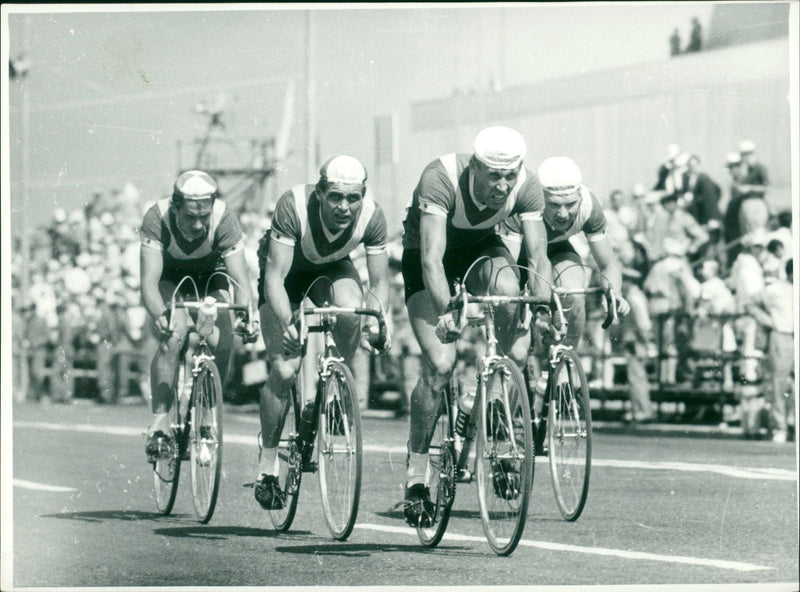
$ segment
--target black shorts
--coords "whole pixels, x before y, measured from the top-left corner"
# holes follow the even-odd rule
[[[284,281],[284,285],[290,302],[295,305],[301,302],[306,291],[313,282],[322,276],[330,281],[321,280],[315,284],[309,295],[315,305],[320,306],[327,300],[331,299],[331,283],[342,278],[351,278],[361,285],[361,277],[350,258],[346,258],[322,265],[305,266],[298,268],[293,265]],[[264,292],[264,282],[266,258],[266,249],[262,257],[259,257],[259,277],[258,281],[259,307],[265,303]]]
[[[212,275],[218,271],[225,272],[225,266],[214,270],[188,273],[184,272],[163,271],[159,283],[159,288],[163,298],[170,298],[175,289],[184,277],[190,277],[194,280],[194,284],[188,280],[183,283],[178,292],[182,299],[188,301],[196,301],[198,294],[201,301],[206,295],[210,295],[215,291],[229,291],[230,287],[227,278],[223,274]],[[198,290],[195,291],[195,284]]]
[[[475,244],[446,250],[442,260],[444,269],[451,295],[454,295],[454,283],[463,279],[470,266],[481,256],[502,257],[506,259],[509,264],[514,264],[513,258],[500,237],[496,235],[492,235]],[[405,289],[405,301],[407,302],[412,295],[425,289],[422,273],[421,254],[419,249],[405,249],[402,258],[402,271]]]
[[[582,265],[582,259],[569,240],[565,240],[552,243],[548,243],[547,252],[548,259],[553,265],[559,262],[567,260],[572,261],[578,264]],[[524,245],[520,248],[520,254],[518,260],[518,264],[523,267],[520,271],[520,288],[524,287],[528,279],[528,272],[527,270],[528,260]]]

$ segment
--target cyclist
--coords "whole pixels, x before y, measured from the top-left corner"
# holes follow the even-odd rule
[[[411,396],[408,467],[405,488],[405,518],[411,526],[430,527],[433,508],[426,480],[429,447],[440,404],[440,393],[447,385],[455,365],[456,351],[454,342],[459,335],[456,319],[447,309],[453,294],[452,284],[456,278],[463,278],[469,267],[482,256],[490,257],[478,263],[467,278],[469,291],[479,294],[519,295],[519,273],[507,265],[516,263],[495,231],[496,224],[513,214],[519,214],[522,232],[533,263],[548,278],[549,270],[545,255],[545,230],[542,224],[543,195],[538,178],[522,165],[526,150],[525,140],[518,132],[498,125],[480,131],[475,138],[473,154],[447,154],[431,162],[424,170],[412,198],[404,224],[402,268],[409,319],[422,353],[422,372]],[[512,321],[516,309],[512,307],[497,307],[498,340],[502,350],[510,353],[520,336]],[[538,295],[547,287],[531,277],[531,289]]]
[[[603,208],[598,199],[582,182],[582,175],[575,162],[566,157],[552,157],[545,160],[538,169],[538,175],[544,191],[544,224],[547,234],[547,255],[552,267],[553,276],[557,285],[568,288],[584,288],[588,279],[584,273],[581,258],[570,241],[571,237],[583,232],[587,240],[591,252],[600,270],[608,279],[617,297],[617,313],[625,317],[631,308],[622,296],[622,273],[621,266],[606,235],[606,222]],[[585,296],[573,294],[565,311],[567,330],[564,340],[565,345],[577,346],[583,333],[585,322]],[[511,217],[504,221],[498,229],[512,255],[519,258],[520,265],[527,265],[525,253],[521,251],[522,236],[519,217]]]
[[[389,289],[385,215],[366,186],[367,172],[362,163],[352,156],[340,155],[327,161],[320,169],[320,177],[316,184],[300,184],[285,193],[277,201],[270,228],[261,240],[259,248],[259,308],[270,371],[260,398],[261,437],[263,446],[255,490],[255,499],[264,509],[280,509],[283,504],[278,478],[278,444],[288,408],[290,392],[301,364],[300,337],[291,321],[293,311],[297,309],[305,292],[317,278],[326,277],[330,282],[316,282],[309,295],[316,305],[322,305],[330,292],[334,306],[352,306],[362,301],[361,278],[350,258],[351,253],[360,243],[364,243],[369,280],[374,292],[386,310]],[[333,337],[346,361],[349,365],[360,340],[359,319],[356,315],[338,314]]]
[[[161,451],[169,449],[169,411],[173,398],[172,393],[181,350],[193,321],[185,308],[173,311],[173,327],[170,333],[165,304],[183,277],[191,276],[202,293],[210,276],[216,271],[225,270],[238,285],[235,294],[236,302],[248,303],[251,297],[250,282],[245,259],[243,237],[238,221],[219,197],[217,182],[204,171],[190,170],[180,175],[174,183],[172,197],[158,200],[144,215],[141,230],[141,293],[143,305],[155,322],[155,327],[162,344],[155,355],[151,366],[152,422],[148,430],[146,449],[149,463],[158,460]],[[230,314],[218,314],[215,329],[207,340],[214,350],[223,383],[227,374],[233,337]],[[207,294],[218,300],[230,301],[227,280],[220,274],[211,279]],[[190,282],[181,285],[180,297],[195,300],[196,294]],[[244,328],[249,340],[257,335],[257,327]],[[186,360],[190,360],[194,340],[190,339]]]

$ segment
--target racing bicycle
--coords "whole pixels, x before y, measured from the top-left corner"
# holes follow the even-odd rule
[[[173,398],[168,413],[170,417],[170,437],[160,444],[162,449],[158,459],[152,463],[156,505],[160,514],[167,515],[172,511],[177,494],[182,460],[190,461],[192,495],[195,514],[199,522],[207,523],[213,515],[218,495],[222,457],[223,431],[222,419],[223,411],[223,397],[221,377],[206,337],[191,326],[183,348],[188,344],[190,334],[195,333],[199,339],[193,350],[189,371],[191,376],[186,375],[187,369],[181,354],[176,378],[172,392]],[[177,297],[181,285],[188,280],[194,283],[191,277],[186,276],[177,286],[167,307],[170,331],[173,327],[174,311],[178,309],[197,311],[203,303],[196,301],[179,301]],[[254,314],[249,304],[238,304],[218,301],[213,304],[218,314],[222,311],[240,312],[242,323],[249,324]],[[185,393],[186,380],[193,380],[188,398]],[[234,280],[221,271],[215,275],[222,275],[235,284]]]
[[[307,308],[302,304],[293,316],[292,322],[297,326],[302,342],[302,352],[305,356],[308,332],[319,332],[323,335],[324,350],[317,362],[318,380],[314,400],[302,407],[302,390],[296,382],[292,389],[286,417],[278,448],[279,481],[282,493],[282,508],[269,510],[271,520],[277,532],[285,532],[290,528],[296,512],[303,473],[318,472],[323,511],[329,532],[336,540],[346,540],[354,528],[359,504],[362,470],[362,436],[358,397],[354,377],[338,351],[332,335],[332,330],[338,314],[353,314],[374,317],[378,322],[378,333],[370,342],[377,349],[381,349],[387,341],[387,327],[383,311],[357,307],[336,307],[324,302],[322,306]],[[309,325],[306,318],[311,315],[319,315],[319,322]],[[314,284],[304,294],[303,303]]]

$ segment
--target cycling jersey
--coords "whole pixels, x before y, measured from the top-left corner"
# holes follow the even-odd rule
[[[332,233],[322,221],[319,200],[316,194],[315,185],[297,185],[279,198],[273,216],[271,229],[262,240],[259,251],[260,256],[266,254],[270,237],[277,242],[294,248],[294,257],[290,273],[345,259],[360,243],[364,243],[367,254],[379,254],[386,251],[386,221],[382,210],[372,196],[368,188],[363,200],[363,204],[356,218],[348,228]]]
[[[557,243],[570,240],[569,238],[583,231],[589,242],[595,242],[605,237],[606,220],[603,208],[598,199],[586,186],[580,185],[579,190],[580,202],[576,216],[572,224],[564,230],[554,230],[544,218],[544,224],[546,229],[548,244]],[[497,232],[505,239],[521,243],[523,239],[521,222],[519,216],[511,216],[497,226]]]
[[[423,212],[447,218],[446,248],[451,249],[473,244],[495,234],[495,226],[515,213],[522,219],[541,220],[544,203],[542,188],[535,174],[522,167],[516,184],[503,208],[495,211],[478,202],[473,195],[473,175],[468,167],[472,155],[451,153],[440,157],[426,167],[414,192],[404,225],[403,245],[405,249],[420,249],[420,217]]]
[[[218,199],[214,201],[208,231],[205,235],[190,241],[183,237],[177,227],[174,210],[170,206],[172,198],[164,198],[155,203],[146,213],[143,219],[141,231],[141,243],[143,247],[159,250],[163,252],[163,268],[162,277],[178,277],[207,274],[224,267],[223,258],[244,248],[243,235],[238,221],[234,215],[227,210],[225,202]]]

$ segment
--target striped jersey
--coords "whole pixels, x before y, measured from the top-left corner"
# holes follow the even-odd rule
[[[598,199],[586,186],[580,185],[579,190],[580,201],[576,216],[571,225],[563,230],[556,230],[551,227],[546,218],[544,218],[548,244],[556,243],[569,240],[569,238],[583,231],[588,242],[594,242],[606,237],[606,220],[603,208]],[[508,218],[498,225],[497,231],[500,236],[506,239],[521,243],[523,239],[521,223],[518,215]]]
[[[319,199],[316,192],[316,186],[312,184],[302,184],[294,187],[282,195],[277,202],[273,215],[271,228],[262,239],[259,251],[261,255],[265,254],[270,240],[295,248],[292,270],[300,270],[345,259],[359,244],[363,243],[368,254],[379,254],[386,251],[386,221],[382,210],[367,189],[362,206],[353,222],[350,226],[335,233],[331,232],[322,221]]]
[[[522,167],[515,185],[503,207],[498,210],[491,209],[474,199],[474,176],[468,167],[472,155],[451,153],[440,157],[426,167],[414,192],[404,223],[403,246],[407,249],[420,249],[420,217],[423,212],[447,218],[447,250],[472,244],[496,233],[495,227],[511,215],[517,215],[524,219],[541,220],[544,201],[542,188],[535,174]]]
[[[209,273],[224,266],[224,257],[244,248],[243,235],[237,219],[227,208],[225,202],[219,199],[214,201],[208,230],[206,234],[190,241],[185,238],[177,228],[174,210],[171,206],[171,198],[163,198],[155,203],[144,215],[141,230],[141,243],[143,247],[159,250],[163,253],[163,275],[182,274]]]

